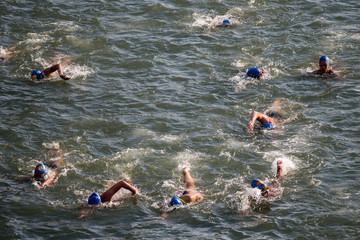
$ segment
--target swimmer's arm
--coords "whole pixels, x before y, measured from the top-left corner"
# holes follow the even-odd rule
[[[199,193],[198,193],[194,196],[193,200],[195,201],[199,201],[203,200],[203,196]]]
[[[122,180],[123,184],[122,186],[132,192],[132,195],[135,195],[137,192],[137,190],[129,184],[127,182],[123,181]]]
[[[339,72],[333,71],[331,74],[337,78],[341,80],[344,80],[344,78],[339,75],[341,74],[337,73]]]
[[[107,202],[111,201],[112,198],[114,194],[122,188],[128,189],[128,190],[132,192],[132,193],[134,196],[137,192],[137,190],[129,184],[123,180],[117,183],[105,192],[100,196],[102,202]]]
[[[87,216],[89,212],[89,209],[85,208],[84,207],[81,211],[81,215],[78,217],[79,219],[83,218]]]
[[[56,176],[56,172],[52,170],[50,171],[52,171],[52,175],[40,185],[40,188],[44,188],[45,186],[49,184],[54,180]]]
[[[254,126],[254,122],[250,121],[249,122],[247,125],[247,130],[249,133],[253,131]]]
[[[10,47],[5,51],[7,52],[7,56],[6,58],[8,59],[13,57],[17,55],[19,55],[25,53],[29,51],[32,51],[37,50],[41,48],[41,46],[37,46],[31,50],[26,49],[18,50],[16,52],[17,45],[14,45]]]
[[[167,215],[167,212],[163,212],[159,217],[152,217],[155,219],[159,219],[164,220]]]
[[[311,72],[308,73],[310,74],[318,75],[322,75],[326,74],[324,73],[319,69],[317,70],[315,70]]]
[[[254,110],[251,114],[249,123],[247,125],[247,129],[249,133],[253,131],[254,126],[255,122],[259,116],[260,113],[255,111]]]

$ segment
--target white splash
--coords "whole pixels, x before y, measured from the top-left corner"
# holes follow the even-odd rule
[[[60,146],[59,142],[58,142],[52,141],[54,142],[46,143],[42,143],[42,146],[45,148],[49,149],[54,148],[59,149],[60,147]]]
[[[70,76],[72,78],[85,78],[91,74],[93,74],[95,71],[89,67],[84,65],[71,64],[63,67],[63,72]]]

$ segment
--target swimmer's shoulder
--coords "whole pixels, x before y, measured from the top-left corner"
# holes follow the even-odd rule
[[[322,74],[319,69],[317,70],[315,70],[309,73],[312,74],[321,75]]]

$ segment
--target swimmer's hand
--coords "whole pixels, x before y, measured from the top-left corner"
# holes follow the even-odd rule
[[[80,219],[83,218],[87,216],[89,212],[88,209],[83,209],[81,210],[81,214],[78,218]]]
[[[249,122],[247,126],[247,130],[250,134],[252,132],[254,127],[254,123],[253,122]]]
[[[60,75],[60,77],[64,80],[69,80],[72,78],[66,75]]]
[[[164,212],[158,217],[152,217],[155,219],[159,219],[164,220],[167,215],[167,214],[168,213]]]

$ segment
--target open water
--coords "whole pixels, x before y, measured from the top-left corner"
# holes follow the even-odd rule
[[[178,1],[116,1],[2,0],[0,4],[0,53],[5,54],[7,48],[15,45],[17,54],[0,65],[0,135],[0,239],[289,239],[359,239],[360,230],[359,139],[360,95],[359,78],[360,2],[356,0],[322,0]],[[45,153],[53,147],[60,147],[64,153],[64,163],[58,170],[58,176],[53,184],[39,191],[26,179],[39,161],[45,161]],[[124,178],[129,179],[140,193],[133,198],[123,189],[116,197],[120,201],[92,210],[86,218],[78,219],[82,209],[92,191],[104,191],[109,184]],[[170,198],[184,191],[181,168],[187,166],[205,200],[170,213],[163,219],[156,218],[167,209]],[[247,133],[246,126],[252,111],[266,112],[275,99],[281,99],[281,110],[286,119],[276,129],[267,131],[255,130],[253,134]],[[50,59],[60,54],[72,60],[63,70],[73,78],[68,81],[55,78],[45,82],[33,82],[29,76],[31,70],[49,67]],[[277,160],[284,161],[284,176],[281,182],[281,194],[269,201],[259,199],[259,192],[250,187],[251,179],[258,178],[268,182],[275,176]],[[322,54],[332,58],[331,66],[345,79],[312,76],[306,73],[318,69],[317,61]],[[262,81],[245,78],[246,69],[254,66],[262,66],[267,75]],[[226,17],[239,23],[229,28],[213,27]]]

